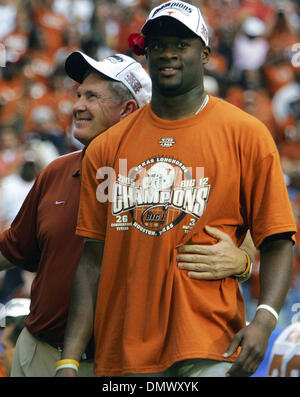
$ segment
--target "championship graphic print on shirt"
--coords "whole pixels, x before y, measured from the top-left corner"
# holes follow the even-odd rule
[[[179,223],[188,214],[193,219],[188,226],[185,226],[187,232],[201,216],[204,212],[209,195],[210,189],[207,178],[192,179],[190,170],[179,160],[169,157],[154,157],[141,163],[131,171],[129,178],[119,174],[117,182],[114,183],[113,192],[112,214],[116,216],[117,219],[125,221],[132,220],[132,225],[142,232],[149,235],[158,236],[171,229]]]

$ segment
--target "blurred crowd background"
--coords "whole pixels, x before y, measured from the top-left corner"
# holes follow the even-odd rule
[[[56,157],[81,148],[80,144],[72,138],[72,105],[76,99],[76,84],[65,74],[64,65],[66,57],[75,50],[80,50],[97,59],[119,52],[133,56],[146,67],[143,56],[135,56],[128,47],[128,34],[139,32],[150,10],[164,1],[147,0],[0,0],[0,60],[4,50],[6,57],[5,67],[0,67],[0,231],[8,227],[17,212],[40,170]],[[192,2],[200,7],[209,27],[212,51],[211,61],[206,65],[205,87],[208,92],[224,99],[252,114],[266,124],[273,136],[279,150],[288,189],[298,225],[300,216],[300,0],[200,0]],[[15,297],[30,297],[30,286],[34,275],[17,269],[0,273],[0,302],[4,303]],[[290,323],[300,304],[300,240],[295,244],[295,253],[293,283],[279,319],[279,327]],[[241,287],[246,300],[248,321],[252,319],[259,291],[258,283],[259,253],[257,257],[252,278]]]

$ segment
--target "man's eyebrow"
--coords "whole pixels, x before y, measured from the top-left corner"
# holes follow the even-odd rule
[[[90,94],[98,96],[101,94],[99,93],[94,90],[90,89],[81,91],[80,88],[77,91],[77,95],[92,95]]]
[[[87,95],[92,94],[98,95],[98,93],[94,90],[90,89],[86,91],[85,92],[86,95],[89,94]]]

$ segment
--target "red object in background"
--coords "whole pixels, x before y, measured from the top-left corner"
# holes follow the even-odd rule
[[[271,21],[274,17],[276,12],[276,7],[272,4],[267,4],[260,0],[246,0],[242,3],[241,8],[241,10],[247,12],[249,16],[253,16],[259,18],[265,22]]]
[[[136,55],[144,55],[145,53],[145,41],[144,37],[140,34],[136,33],[132,33],[128,38],[128,40],[129,46]]]

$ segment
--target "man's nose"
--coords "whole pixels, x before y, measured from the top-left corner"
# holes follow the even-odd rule
[[[86,110],[86,102],[84,98],[83,97],[79,97],[81,98],[78,98],[76,102],[74,103],[73,108],[73,113],[77,112],[78,111],[82,111]]]
[[[168,44],[164,45],[162,49],[160,54],[161,58],[167,57],[165,58],[177,58],[178,56],[177,49],[175,44]]]

